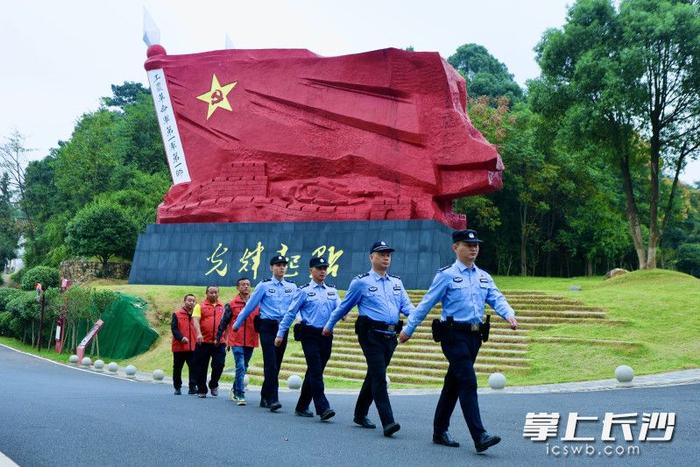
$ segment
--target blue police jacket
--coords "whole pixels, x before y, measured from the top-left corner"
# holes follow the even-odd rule
[[[291,302],[297,289],[296,284],[283,279],[280,281],[273,277],[260,282],[236,320],[234,326],[237,328],[241,326],[245,320],[259,304],[260,308],[260,317],[263,319],[270,319],[280,321],[283,317]]]
[[[282,337],[289,328],[299,312],[301,320],[304,324],[317,328],[323,328],[331,313],[337,306],[339,302],[338,292],[335,287],[323,283],[319,284],[312,280],[310,283],[298,289],[294,298],[284,316],[280,324],[277,336]]]
[[[409,317],[407,325],[403,330],[406,335],[411,336],[415,329],[438,301],[442,301],[442,309],[441,320],[444,321],[451,316],[455,321],[476,324],[482,322],[486,302],[504,319],[515,315],[514,311],[498,288],[489,274],[474,265],[470,269],[457,259],[452,265],[441,269],[437,273],[428,291],[414,311]]]
[[[357,305],[360,316],[365,316],[373,320],[391,324],[397,324],[401,313],[408,316],[414,311],[414,307],[410,300],[401,280],[398,276],[387,274],[382,276],[372,270],[370,272],[359,275],[351,281],[345,297],[332,313],[325,327],[331,330],[340,319],[348,313],[353,306]]]

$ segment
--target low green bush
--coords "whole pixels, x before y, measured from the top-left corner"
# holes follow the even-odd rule
[[[45,266],[36,266],[36,267],[29,269],[22,278],[21,283],[22,290],[34,290],[36,283],[41,283],[44,289],[47,289],[51,287],[58,287],[60,283],[60,274],[58,269]]]
[[[7,303],[14,298],[23,293],[21,290],[13,288],[8,288],[2,287],[0,290],[0,312],[6,311],[7,307]]]

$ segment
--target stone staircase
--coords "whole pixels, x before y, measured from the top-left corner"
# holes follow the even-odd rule
[[[520,326],[515,332],[487,306],[487,313],[492,314],[490,340],[481,346],[476,365],[477,374],[489,374],[496,371],[508,374],[529,371],[531,361],[528,357],[529,331],[570,323],[594,323],[606,319],[606,313],[601,309],[584,305],[577,301],[558,296],[549,295],[542,292],[513,290],[503,292],[514,309]],[[441,315],[441,305],[437,305],[417,329],[408,343],[398,345],[388,370],[388,376],[392,382],[417,385],[441,385],[448,365],[440,349],[440,344],[433,341],[431,333],[431,321]],[[365,360],[354,332],[354,322],[357,315],[355,311],[348,314],[346,321],[339,322],[334,329],[333,352],[325,371],[324,376],[348,380],[363,381],[366,370]],[[307,369],[302,350],[287,349],[279,379],[286,380],[290,374],[303,375]],[[417,304],[424,295],[424,291],[408,291],[413,304]],[[252,376],[262,377],[262,368],[250,366],[249,372]]]

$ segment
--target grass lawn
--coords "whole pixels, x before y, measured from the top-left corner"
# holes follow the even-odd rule
[[[700,310],[700,280],[684,274],[663,270],[633,272],[607,281],[600,277],[586,278],[494,277],[501,290],[519,290],[540,291],[577,300],[586,305],[599,307],[607,312],[607,320],[592,324],[560,325],[552,328],[531,330],[528,357],[532,359],[530,371],[523,373],[506,374],[509,385],[539,384],[612,378],[617,365],[626,364],[632,367],[637,375],[700,367],[700,322],[695,318]],[[149,303],[148,318],[161,337],[148,352],[118,364],[132,363],[141,371],[151,371],[159,367],[170,374],[172,364],[169,323],[170,314],[179,307],[185,293],[193,293],[201,300],[204,295],[204,287],[128,285],[124,282],[97,281],[91,285],[140,296]],[[326,381],[328,387],[343,388],[359,388],[359,383],[328,377]],[[234,287],[224,287],[219,290],[222,301],[231,299],[235,293]],[[572,342],[544,342],[540,338],[575,338]],[[252,363],[261,367],[262,352],[258,349],[254,352]],[[0,338],[0,342],[29,351],[12,339]],[[300,351],[300,344],[290,339],[287,352]],[[52,352],[42,351],[42,355],[65,362],[66,356],[57,357]],[[580,286],[580,291],[568,290],[573,285]],[[227,366],[232,367],[232,357],[227,357]],[[481,377],[479,383],[484,386],[486,377]],[[392,383],[392,387],[410,387]],[[253,378],[251,383],[258,384],[262,382]],[[225,375],[224,380],[231,381],[231,377]]]

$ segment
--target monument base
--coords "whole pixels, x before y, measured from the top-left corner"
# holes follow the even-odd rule
[[[346,289],[355,276],[370,269],[368,257],[370,247],[375,241],[384,240],[397,251],[393,255],[390,273],[400,276],[407,289],[428,289],[437,269],[454,261],[454,254],[451,249],[451,230],[443,224],[430,220],[383,221],[372,221],[253,223],[152,224],[139,236],[129,278],[129,284],[208,285],[233,286],[239,277],[248,277],[253,284],[270,277],[269,258],[280,253],[290,258],[287,279],[300,284],[309,282],[308,262],[312,256],[324,256],[330,264],[327,282],[335,285],[340,289]]]

